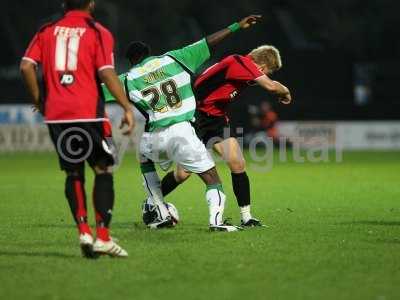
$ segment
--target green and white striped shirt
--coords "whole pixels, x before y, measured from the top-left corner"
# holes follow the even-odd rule
[[[147,118],[146,131],[153,131],[158,128],[167,127],[180,122],[193,120],[196,107],[196,102],[191,83],[191,74],[195,73],[201,65],[210,58],[210,51],[205,38],[198,42],[178,50],[170,51],[163,55],[150,57],[134,67],[128,72],[119,76],[131,101],[137,108]],[[104,95],[107,102],[115,100],[105,86],[103,86]]]

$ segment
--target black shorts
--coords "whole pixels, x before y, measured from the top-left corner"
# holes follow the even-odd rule
[[[236,132],[235,128],[231,127],[230,123],[224,116],[220,117],[211,116],[203,112],[197,111],[196,114],[196,119],[194,125],[194,127],[198,136],[207,147],[208,148],[212,148],[216,144],[220,142],[229,138],[235,138],[238,136]]]
[[[89,122],[85,123],[64,123],[48,124],[49,131],[52,141],[55,146],[59,159],[61,170],[70,171],[78,170],[84,167],[85,160],[93,167],[97,166],[105,168],[114,165],[115,161],[115,147],[111,133],[111,127],[108,122]]]

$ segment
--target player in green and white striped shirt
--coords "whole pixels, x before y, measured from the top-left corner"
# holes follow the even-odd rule
[[[134,66],[129,72],[120,76],[120,78],[123,82],[130,99],[139,110],[146,118],[146,132],[152,132],[157,129],[164,128],[185,121],[192,121],[196,107],[196,103],[191,85],[191,76],[203,63],[209,59],[210,53],[206,39],[203,39],[198,42],[181,49],[168,52],[164,55],[147,57],[139,63]],[[137,42],[129,48],[136,50],[146,46]]]
[[[132,42],[128,49],[127,56],[132,65],[132,69],[127,73],[119,76],[130,99],[146,119],[145,132],[142,137],[140,145],[141,167],[145,185],[149,197],[146,204],[156,206],[157,219],[148,225],[150,228],[173,227],[175,220],[171,216],[162,195],[160,181],[153,162],[159,163],[165,171],[174,162],[183,167],[186,171],[198,174],[207,186],[206,198],[209,205],[210,217],[209,222],[211,231],[238,231],[237,227],[224,224],[223,219],[224,204],[226,198],[213,160],[203,144],[199,139],[190,123],[194,118],[196,106],[196,100],[191,85],[191,77],[210,57],[210,49],[232,33],[242,28],[247,28],[256,23],[260,16],[250,16],[245,18],[240,22],[232,25],[195,43],[178,50],[171,51],[159,56],[150,56],[150,48],[142,42]],[[112,97],[105,88],[106,100],[112,100]]]

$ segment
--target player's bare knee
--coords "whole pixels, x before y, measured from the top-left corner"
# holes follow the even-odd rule
[[[186,181],[191,175],[191,173],[189,173],[183,170],[176,170],[174,173],[175,178],[178,183],[182,183]]]
[[[245,172],[246,167],[246,163],[245,159],[241,158],[237,158],[239,159],[233,159],[229,161],[228,162],[229,167],[232,173],[240,173]]]
[[[107,166],[97,165],[99,166],[95,166],[94,165],[93,170],[96,175],[111,174],[113,173],[112,167],[111,166]]]

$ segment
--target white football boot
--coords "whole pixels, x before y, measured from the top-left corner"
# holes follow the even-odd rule
[[[93,246],[93,249],[96,254],[101,255],[107,255],[111,257],[119,257],[123,258],[128,257],[128,253],[122,248],[113,240],[107,241],[103,241],[99,239],[97,239]]]
[[[79,238],[80,246],[83,257],[91,259],[93,259],[97,258],[97,256],[93,249],[93,243],[94,241],[92,235],[85,233],[84,234],[80,234]]]

